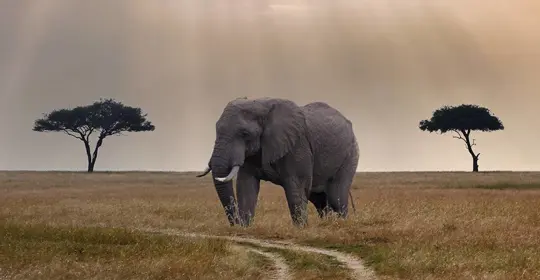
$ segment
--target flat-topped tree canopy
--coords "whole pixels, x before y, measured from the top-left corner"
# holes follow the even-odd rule
[[[492,114],[489,109],[476,105],[466,104],[456,106],[444,106],[433,112],[433,116],[428,120],[422,120],[420,123],[420,128],[421,130],[430,132],[439,131],[443,133],[450,131],[465,131],[469,130],[474,131],[482,131],[486,132],[499,130],[503,130],[504,127],[500,119]]]
[[[33,131],[42,132],[63,132],[84,142],[88,160],[88,171],[92,173],[97,157],[98,150],[107,136],[119,135],[125,132],[135,132],[152,131],[156,128],[151,122],[146,119],[147,114],[143,114],[141,109],[125,105],[113,99],[102,99],[86,106],[80,106],[70,109],[58,109],[44,115],[44,117],[35,121]],[[95,133],[97,136],[97,142],[93,154],[91,154],[90,147],[90,137]]]
[[[418,127],[423,131],[434,132],[438,131],[442,134],[450,131],[458,134],[453,137],[464,141],[469,152],[473,160],[473,172],[478,172],[478,165],[479,153],[475,154],[472,147],[476,145],[475,140],[470,138],[471,131],[478,131],[489,132],[505,129],[500,119],[491,113],[489,109],[477,105],[467,104],[463,104],[458,106],[444,106],[434,111],[432,117],[428,120],[421,120]]]
[[[83,106],[78,106],[72,109],[62,109],[54,110],[47,114],[43,118],[36,120],[33,130],[41,132],[54,131],[61,131],[73,133],[78,137],[83,137],[87,134],[97,132],[105,137],[126,132],[152,131],[156,128],[150,122],[146,120],[146,114],[143,114],[141,109],[125,105],[112,99],[101,99],[91,105]]]

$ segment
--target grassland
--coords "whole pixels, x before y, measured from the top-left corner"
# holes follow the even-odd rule
[[[235,249],[226,241],[146,234],[136,230],[142,228],[175,229],[212,234],[250,236],[267,239],[282,239],[319,247],[332,248],[358,255],[376,272],[380,279],[540,279],[540,173],[501,172],[479,173],[359,173],[352,188],[357,210],[348,220],[319,220],[313,207],[309,207],[309,225],[303,230],[292,227],[282,189],[267,183],[263,184],[254,225],[246,229],[229,227],[209,178],[198,179],[191,173],[97,173],[93,174],[62,172],[1,172],[0,177],[0,252],[0,278],[24,279],[264,279],[271,269],[266,260]],[[322,256],[285,252],[283,256],[293,271],[294,279],[345,279],[346,271],[339,264]]]

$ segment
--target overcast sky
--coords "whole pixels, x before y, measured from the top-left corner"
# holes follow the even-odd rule
[[[82,142],[61,133],[32,133],[33,120],[54,109],[88,104],[102,97],[113,97],[129,105],[142,107],[156,127],[155,131],[105,139],[95,170],[200,170],[205,167],[211,152],[215,134],[215,124],[225,104],[231,99],[241,96],[256,97],[269,96],[290,98],[300,104],[316,101],[324,101],[339,109],[352,121],[361,149],[359,171],[428,170],[471,170],[471,160],[462,143],[448,135],[429,134],[418,129],[418,121],[430,117],[433,110],[443,105],[470,103],[486,106],[502,120],[507,129],[499,132],[475,134],[481,170],[540,170],[540,119],[537,114],[540,103],[540,2],[521,0],[510,1],[418,0],[401,1],[395,0],[331,1],[291,1],[253,0],[235,1],[41,0],[0,1],[0,169],[46,169],[85,170],[85,154]]]

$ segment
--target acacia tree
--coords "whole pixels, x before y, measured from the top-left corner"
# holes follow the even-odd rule
[[[478,172],[478,162],[480,154],[473,151],[473,146],[476,146],[475,139],[471,139],[471,131],[479,131],[488,132],[500,130],[504,130],[504,127],[500,119],[492,114],[488,109],[477,105],[463,104],[458,106],[444,106],[434,111],[431,119],[420,121],[419,127],[422,131],[435,132],[437,131],[443,134],[447,132],[455,132],[454,138],[464,141],[465,145],[473,160],[473,172]]]
[[[143,114],[141,109],[127,106],[113,99],[101,99],[92,104],[85,106],[80,106],[70,109],[62,109],[56,110],[44,115],[44,117],[35,121],[33,131],[42,132],[63,132],[68,135],[80,140],[84,143],[87,158],[88,167],[87,172],[93,172],[97,158],[99,149],[102,145],[105,138],[109,136],[121,135],[125,132],[137,132],[152,131],[156,128],[151,122],[146,119],[147,114]],[[97,136],[97,141],[92,153],[90,142],[92,136]]]

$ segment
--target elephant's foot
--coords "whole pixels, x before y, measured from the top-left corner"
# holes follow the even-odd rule
[[[307,222],[306,220],[302,219],[293,219],[293,224],[295,227],[302,228],[306,227],[308,223]]]
[[[294,207],[294,209],[291,209],[291,216],[293,224],[294,225],[301,228],[307,226],[308,220],[307,209],[307,205],[306,203],[306,207],[298,206]]]
[[[325,208],[318,208],[317,211],[318,213],[320,218],[323,219],[327,217],[332,213],[332,209],[328,206],[323,207]]]
[[[240,226],[244,227],[248,227],[252,224],[253,220],[253,218],[251,217],[247,218],[245,218],[240,220]]]

